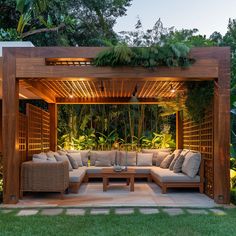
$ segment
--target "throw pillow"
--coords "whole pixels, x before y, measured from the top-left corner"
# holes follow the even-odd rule
[[[59,150],[56,152],[60,155],[66,155],[67,152],[64,150]]]
[[[79,153],[68,153],[67,155],[71,164],[73,168],[73,169],[77,169],[81,166],[83,166],[82,161],[81,154]]]
[[[178,173],[182,171],[182,166],[185,159],[186,158],[182,155],[178,156],[178,157],[173,167],[173,171],[174,173]]]
[[[169,168],[169,166],[174,157],[174,154],[170,154],[166,156],[165,159],[161,162],[160,167],[165,169]]]
[[[108,167],[112,165],[111,162],[111,160],[110,159],[105,157],[104,159],[104,155],[99,153],[99,154],[96,155],[95,166],[100,167],[104,167],[102,166],[107,167]]]
[[[159,149],[142,149],[142,153],[152,153],[153,155],[152,164],[155,165],[156,165],[156,161],[158,152]]]
[[[126,162],[127,164],[127,166],[136,166],[136,152],[127,152],[127,153],[124,151],[120,151],[119,154],[119,161],[118,163],[122,166],[126,166]]]
[[[116,151],[114,150],[110,151],[91,151],[90,153],[90,157],[91,165],[95,165],[95,160],[96,162],[98,155],[101,160],[102,156],[103,158],[110,161],[111,165],[114,165],[116,160]]]
[[[159,167],[162,162],[169,154],[169,152],[164,152],[160,151],[157,153],[156,160],[156,166],[158,166]]]
[[[55,158],[55,154],[59,154],[57,152],[49,151],[45,154],[47,155],[47,160],[50,162],[57,162]]]
[[[78,151],[81,155],[83,166],[87,166],[88,165],[88,161],[89,155],[90,150],[80,150]]]
[[[169,167],[170,170],[173,170],[173,168],[178,158],[179,157],[182,150],[180,149],[178,149],[173,152],[174,156],[174,158],[171,163]]]
[[[67,161],[69,165],[69,171],[72,171],[73,169],[69,160],[67,156],[68,155],[55,155],[55,157],[58,162],[61,161]]]
[[[198,173],[201,161],[201,154],[198,152],[191,152],[191,151],[186,154],[184,162],[182,166],[182,172],[189,176],[190,177],[194,178],[197,174]]]
[[[35,162],[47,162],[47,157],[46,153],[40,153],[38,154],[33,154],[32,161]]]
[[[137,156],[137,166],[152,166],[153,153],[138,153]]]

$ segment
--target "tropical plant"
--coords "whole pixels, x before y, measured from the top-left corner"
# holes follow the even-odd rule
[[[190,66],[194,61],[193,59],[189,58],[188,53],[189,55],[189,47],[182,43],[172,43],[174,44],[158,45],[153,45],[149,47],[135,48],[131,48],[124,44],[119,44],[104,50],[97,55],[93,62],[94,65],[99,66],[142,66],[148,68],[155,68],[159,66],[178,67],[176,66],[185,67]]]
[[[154,132],[153,133],[153,134],[151,138],[143,138],[142,141],[142,147],[149,148],[159,148],[161,140],[161,135]]]
[[[104,148],[110,150],[112,146],[117,139],[118,141],[118,137],[117,132],[118,131],[114,130],[112,131],[107,135],[104,134],[100,132],[98,132],[96,133],[100,135],[100,137],[98,137],[98,144],[99,146],[97,147],[102,149],[100,150],[104,150]]]

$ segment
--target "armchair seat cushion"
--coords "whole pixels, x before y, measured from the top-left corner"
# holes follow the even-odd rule
[[[197,175],[193,178],[190,177],[183,173],[173,173],[175,172],[168,170],[170,169],[165,169],[158,167],[151,169],[151,175],[152,175],[157,178],[160,182],[164,183],[165,182],[200,182],[200,176]]]
[[[86,169],[88,168],[85,167],[80,167],[77,169],[73,169],[73,171],[70,171],[69,174],[69,179],[70,183],[74,183],[81,182],[84,177],[86,173]]]

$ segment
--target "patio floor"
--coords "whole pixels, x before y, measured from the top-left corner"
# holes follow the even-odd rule
[[[54,193],[42,193],[26,194],[22,200],[16,205],[2,205],[2,207],[78,207],[117,207],[115,206],[124,207],[130,206],[160,207],[160,206],[167,207],[189,207],[210,208],[219,206],[211,199],[204,194],[200,194],[197,190],[185,189],[177,189],[169,190],[167,194],[162,194],[160,188],[155,183],[139,182],[135,183],[135,192],[130,192],[128,187],[123,183],[115,182],[109,187],[107,192],[103,192],[102,187],[102,182],[91,182],[86,184],[82,184],[78,193],[76,194],[65,194],[63,199],[60,198],[60,194]]]

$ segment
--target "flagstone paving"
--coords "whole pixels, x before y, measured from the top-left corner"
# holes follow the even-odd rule
[[[137,210],[141,214],[149,215],[150,214],[158,214],[162,211],[172,217],[175,216],[186,214],[186,213],[196,215],[194,214],[204,215],[213,214],[222,216],[227,214],[223,209],[215,208],[207,209],[209,208],[204,209],[192,208],[191,209],[185,208],[151,208],[147,207],[133,208],[129,208],[115,207],[113,208],[91,208],[89,211],[88,208],[53,208],[33,209],[35,208],[29,209],[14,209],[14,213],[12,209],[4,209],[0,210],[0,214],[5,214],[12,213],[20,217],[27,216],[40,215],[51,216],[55,216],[63,214],[70,216],[75,216],[94,215],[108,215],[114,213],[118,215],[129,215],[133,214]]]
[[[141,208],[139,209],[140,213],[145,214],[158,214],[160,212],[159,209],[153,208]]]
[[[162,210],[170,216],[173,216],[180,215],[184,213],[182,209],[180,208],[167,208]]]
[[[209,213],[205,210],[203,209],[187,209],[186,211],[191,214],[205,214],[205,215]]]
[[[225,211],[218,209],[210,209],[211,212],[216,215],[226,215]]]
[[[63,211],[63,209],[59,209],[55,208],[56,209],[44,209],[41,211],[41,215],[46,215],[51,216],[60,215]]]
[[[78,215],[82,216],[85,215],[86,210],[84,209],[80,209],[74,208],[76,209],[67,209],[66,214],[67,215]]]
[[[110,209],[105,209],[107,208],[103,209],[91,209],[90,214],[93,215],[108,215],[110,213]]]
[[[32,209],[30,209],[26,210],[28,209],[24,210],[20,210],[17,214],[17,216],[30,216],[35,215],[40,211]]]

